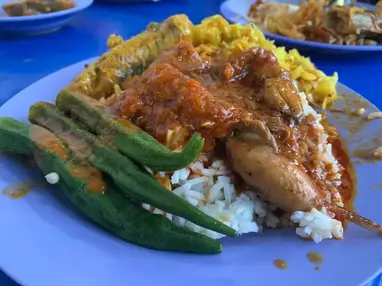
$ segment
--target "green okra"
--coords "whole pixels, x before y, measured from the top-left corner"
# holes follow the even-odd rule
[[[140,168],[132,161],[118,152],[106,146],[99,141],[96,136],[78,127],[73,120],[69,119],[59,112],[55,106],[48,103],[40,102],[35,104],[30,108],[29,117],[30,121],[46,128],[54,133],[67,144],[71,145],[77,156],[84,158],[97,168],[110,176],[127,197],[132,197],[141,201],[147,203],[164,211],[184,218],[198,225],[229,236],[237,236],[236,232],[230,227],[209,216],[180,197],[164,188],[155,178]]]

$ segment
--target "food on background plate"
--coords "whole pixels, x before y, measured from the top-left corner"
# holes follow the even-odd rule
[[[32,156],[44,175],[55,173],[60,187],[78,208],[94,221],[126,241],[154,249],[214,253],[221,252],[220,237],[261,232],[262,228],[293,227],[299,236],[312,239],[317,243],[325,239],[343,239],[343,222],[353,222],[365,228],[380,231],[381,226],[350,211],[350,202],[353,195],[352,166],[340,140],[337,130],[326,121],[325,115],[315,111],[311,105],[326,106],[336,99],[335,85],[338,76],[328,77],[295,50],[288,52],[275,46],[253,25],[231,25],[219,16],[208,17],[199,25],[193,25],[185,15],[175,15],[161,23],[151,23],[146,31],[124,42],[120,37],[113,35],[108,40],[110,50],[83,70],[56,98],[55,105],[42,102],[34,104],[29,111],[30,125],[8,118],[0,118],[0,134],[6,139],[0,142],[0,150]]]
[[[290,4],[269,1],[257,0],[251,7],[248,13],[249,20],[262,27],[268,32],[296,39],[342,45],[379,45],[382,41],[382,9],[371,10],[357,7],[353,5],[345,6],[335,6],[324,0],[310,0],[301,2],[298,6]]]
[[[6,2],[2,5],[2,8],[8,16],[25,16],[41,14],[56,12],[69,9],[75,7],[75,3],[71,0],[13,0]]]

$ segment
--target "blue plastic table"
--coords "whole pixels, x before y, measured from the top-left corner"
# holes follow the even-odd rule
[[[205,1],[179,0],[169,0],[155,3],[146,3],[119,5],[113,5],[95,4],[81,14],[68,26],[55,33],[37,36],[21,38],[11,38],[0,35],[0,106],[17,93],[32,83],[53,72],[79,61],[99,55],[105,51],[107,37],[112,33],[119,34],[127,38],[143,30],[149,21],[161,21],[173,14],[180,13],[186,13],[195,24],[205,17],[219,12],[219,7],[222,1],[214,0]],[[382,53],[366,54],[330,55],[309,53],[312,59],[320,69],[330,74],[338,70],[340,77],[340,81],[366,97],[382,109]],[[7,286],[16,284],[0,272],[0,286]],[[381,279],[376,279],[372,285],[378,286]]]

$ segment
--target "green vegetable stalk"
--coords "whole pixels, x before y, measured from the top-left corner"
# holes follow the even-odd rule
[[[54,105],[47,103],[41,102],[33,105],[30,109],[29,118],[32,123],[38,124],[48,129],[54,133],[67,144],[75,146],[77,156],[85,158],[95,167],[112,177],[117,186],[127,195],[156,207],[164,211],[184,218],[198,225],[229,236],[236,236],[236,232],[231,228],[211,217],[165,188],[152,176],[140,168],[133,162],[126,157],[101,143],[95,136],[80,128],[70,119],[66,117],[58,111]]]

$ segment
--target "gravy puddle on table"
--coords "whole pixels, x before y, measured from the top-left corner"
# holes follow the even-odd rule
[[[320,271],[320,265],[323,261],[323,257],[320,253],[316,252],[308,252],[307,255],[308,260],[313,264],[315,265],[314,269],[318,271],[319,269]]]
[[[14,199],[17,199],[25,197],[32,190],[37,187],[43,186],[43,182],[33,181],[28,181],[24,182],[21,182],[13,184],[3,189],[2,194],[7,197]]]
[[[288,266],[286,261],[282,259],[275,259],[273,263],[278,269],[285,270],[287,267]]]

